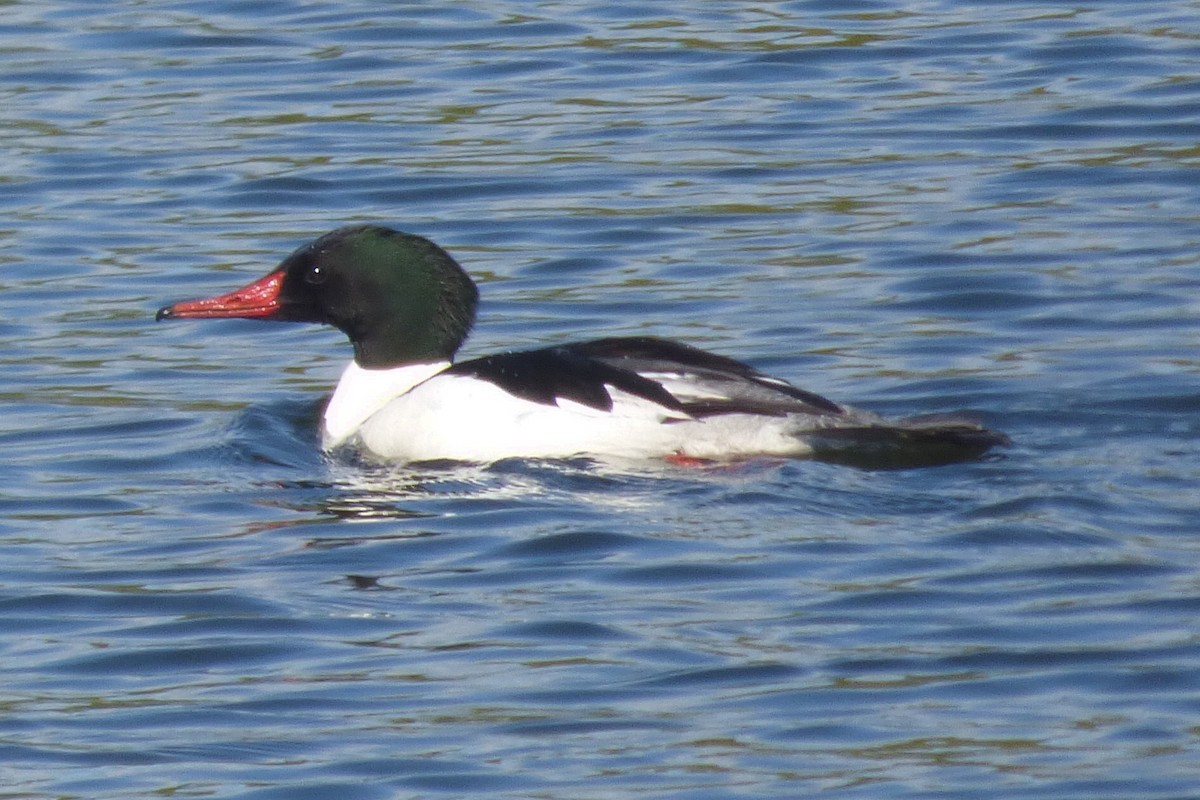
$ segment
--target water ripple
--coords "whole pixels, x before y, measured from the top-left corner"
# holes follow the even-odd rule
[[[897,797],[1172,798],[1195,795],[1197,548],[1197,192],[1200,62],[1194,4],[779,3],[660,6],[574,1],[541,6],[489,0],[437,6],[179,1],[169,4],[10,4],[2,21],[0,289],[6,479],[0,501],[0,650],[4,655],[0,747],[7,791],[25,797],[393,798],[426,796],[743,798],[884,795]],[[469,353],[615,334],[671,335],[737,357],[833,398],[898,415],[969,409],[1015,439],[1003,457],[927,470],[869,472],[806,462],[759,462],[714,469],[569,461],[390,468],[318,451],[315,421],[350,349],[335,331],[239,322],[154,326],[155,308],[257,278],[299,243],[348,220],[391,223],[444,242],[480,280],[484,301]]]

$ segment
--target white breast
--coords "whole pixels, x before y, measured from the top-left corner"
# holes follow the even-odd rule
[[[353,361],[346,368],[324,413],[323,446],[327,449],[332,449],[354,435],[364,422],[394,399],[403,395],[419,384],[450,366],[447,361],[411,365],[379,370],[365,369]]]

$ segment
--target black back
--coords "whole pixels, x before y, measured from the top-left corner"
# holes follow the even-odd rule
[[[845,409],[824,398],[765,375],[740,362],[676,342],[650,337],[616,337],[536,350],[504,353],[454,364],[447,373],[472,376],[495,384],[510,394],[534,402],[551,405],[561,398],[606,412],[614,408],[610,387],[696,418],[735,413],[780,416],[793,414],[840,415]],[[696,395],[678,387],[673,394],[663,383],[674,379],[696,388]]]

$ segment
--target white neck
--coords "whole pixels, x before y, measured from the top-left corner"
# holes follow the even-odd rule
[[[366,420],[393,399],[406,393],[419,384],[450,366],[450,361],[412,364],[384,369],[365,369],[352,360],[343,373],[324,414],[323,447],[331,449],[351,437]]]

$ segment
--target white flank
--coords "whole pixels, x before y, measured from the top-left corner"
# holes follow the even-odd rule
[[[484,462],[514,457],[554,458],[584,455],[626,458],[653,458],[676,454],[709,459],[724,459],[758,455],[798,456],[811,452],[802,433],[830,423],[827,419],[797,415],[774,417],[746,414],[723,414],[697,419],[609,386],[614,408],[606,412],[564,398],[552,405],[520,399],[491,383],[468,375],[438,375],[450,366],[447,361],[378,370],[365,369],[352,361],[342,376],[324,415],[323,445],[328,450],[355,438],[367,453],[386,461],[450,460]],[[689,384],[684,376],[658,372],[653,377],[678,396],[694,398],[719,398],[723,396],[704,385]]]
[[[468,376],[448,375],[431,378],[388,403],[363,423],[357,433],[365,450],[381,459],[400,461],[440,460],[489,461],[512,457],[555,458],[582,455],[647,458],[677,454],[716,459],[762,454],[803,455],[811,449],[795,435],[796,419],[766,418],[736,413],[696,420],[643,399],[609,388],[615,403],[611,413],[562,399],[556,406],[518,399],[491,383]]]

